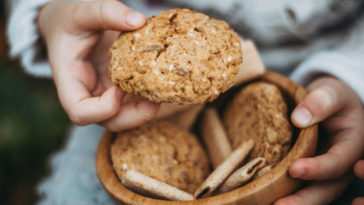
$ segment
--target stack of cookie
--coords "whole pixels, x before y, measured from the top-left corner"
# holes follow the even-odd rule
[[[278,87],[272,84],[264,82],[255,82],[249,84],[241,89],[227,105],[223,112],[223,124],[215,108],[209,108],[205,110],[201,122],[201,132],[207,148],[212,164],[215,169],[212,173],[198,189],[195,193],[195,197],[202,197],[210,194],[217,190],[217,193],[222,193],[236,188],[245,184],[253,179],[261,176],[273,168],[276,164],[280,162],[288,152],[292,141],[292,127],[289,121],[287,111],[287,105]],[[244,154],[233,155],[239,150],[245,150]],[[236,159],[237,163],[230,163]]]
[[[163,120],[155,120],[136,128],[124,131],[118,134],[111,146],[111,159],[115,172],[124,185],[132,190],[147,196],[173,200],[191,200],[215,194],[223,193],[239,187],[263,175],[279,163],[288,152],[291,145],[292,129],[287,114],[287,106],[281,92],[275,85],[264,82],[253,82],[242,88],[233,98],[222,112],[223,123],[215,107],[209,107],[204,110],[200,122],[200,132],[202,136],[203,143],[201,144],[196,136],[188,131],[202,107],[176,115],[168,120],[174,119],[174,123]]]
[[[191,200],[232,190],[264,174],[276,165],[287,153],[291,145],[292,128],[287,117],[287,106],[279,89],[274,85],[263,82],[256,82],[244,87],[228,104],[223,112],[223,123],[215,107],[205,109],[200,122],[203,144],[199,141],[197,136],[188,131],[202,109],[203,105],[193,107],[172,117],[152,121],[139,127],[118,133],[111,146],[111,159],[114,170],[123,185],[136,192],[152,197],[173,200]],[[113,83],[120,86],[122,90],[144,97],[154,102],[181,105],[202,104],[212,101],[242,79],[247,80],[242,74],[248,73],[242,69],[242,45],[237,35],[226,23],[187,9],[173,9],[148,19],[147,24],[138,31],[123,33],[110,49],[111,62],[109,72]]]

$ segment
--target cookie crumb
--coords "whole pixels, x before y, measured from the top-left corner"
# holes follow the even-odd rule
[[[174,65],[172,64],[170,64],[168,68],[171,72],[174,68]]]
[[[123,163],[122,165],[122,169],[125,170],[127,170],[128,166],[126,163]]]
[[[232,57],[230,56],[228,57],[227,57],[226,61],[229,62],[233,61],[232,60]]]

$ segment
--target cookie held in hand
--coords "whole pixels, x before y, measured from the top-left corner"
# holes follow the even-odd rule
[[[120,86],[122,90],[139,95],[154,102],[164,102],[176,104],[201,104],[205,102],[214,100],[217,96],[233,86],[242,60],[242,54],[240,41],[236,33],[231,29],[227,23],[187,9],[173,9],[149,18],[145,26],[137,31],[122,33],[112,46],[110,50],[110,60],[109,72],[113,83]]]

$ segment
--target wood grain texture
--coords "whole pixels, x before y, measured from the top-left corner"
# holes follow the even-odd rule
[[[156,205],[173,204],[171,205],[188,204],[203,205],[238,204],[261,205],[270,204],[277,199],[293,192],[301,185],[301,181],[291,178],[288,174],[288,168],[296,159],[300,158],[314,156],[317,142],[318,128],[317,124],[310,127],[299,130],[296,141],[287,155],[279,164],[266,174],[259,178],[239,188],[229,192],[215,196],[205,198],[196,200],[183,202],[160,200],[150,198],[139,195],[123,187],[113,170],[109,155],[109,150],[113,137],[113,133],[107,131],[102,138],[99,144],[96,157],[96,167],[99,178],[102,184],[111,195],[118,200],[126,204],[148,205],[152,204]],[[306,94],[305,90],[299,85],[282,75],[271,72],[267,72],[259,79],[265,81],[270,82],[276,85],[292,99],[291,103],[296,104],[301,101]]]

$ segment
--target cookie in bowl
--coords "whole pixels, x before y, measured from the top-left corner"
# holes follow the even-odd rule
[[[111,146],[110,154],[114,170],[121,181],[128,170],[136,171],[152,178],[168,184],[188,193],[193,193],[210,172],[208,159],[206,154],[200,143],[194,135],[185,130],[180,129],[173,124],[163,120],[150,122],[139,127],[119,133]]]
[[[287,105],[278,87],[270,83],[264,82],[255,82],[244,87],[239,93],[235,95],[233,100],[228,105],[223,114],[223,119],[226,129],[227,135],[233,149],[243,142],[249,139],[253,139],[255,141],[255,145],[250,156],[250,159],[254,159],[258,157],[264,157],[266,160],[266,164],[277,164],[287,154],[290,148],[292,140],[292,127],[289,120],[288,115]]]

